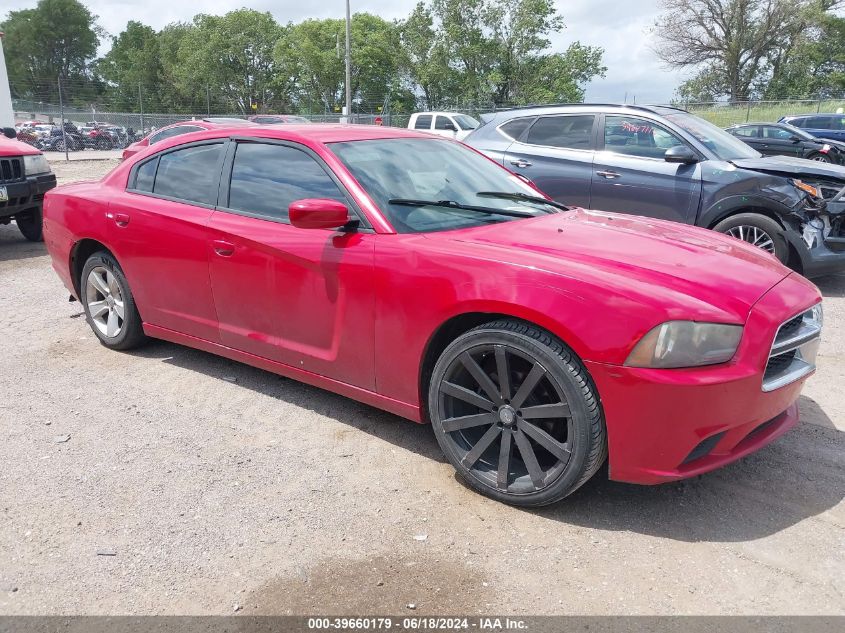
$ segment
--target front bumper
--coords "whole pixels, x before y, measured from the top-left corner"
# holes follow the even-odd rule
[[[56,175],[51,173],[28,176],[23,180],[14,182],[0,182],[0,186],[5,187],[7,192],[8,201],[0,201],[0,218],[7,218],[29,209],[41,207],[45,193],[56,186]]]
[[[820,297],[814,286],[794,273],[787,277],[759,300],[749,315],[742,340],[734,360],[724,365],[683,370],[655,370],[586,362],[601,397],[607,426],[610,479],[632,483],[655,484],[695,476],[723,466],[755,451],[788,431],[798,422],[797,400],[806,377],[770,392],[762,391],[763,375],[775,335],[780,324],[818,302]]]

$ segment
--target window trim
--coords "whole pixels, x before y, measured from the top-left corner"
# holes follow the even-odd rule
[[[526,129],[521,136],[516,142],[529,147],[537,147],[547,149],[563,151],[571,151],[585,153],[595,153],[598,149],[597,132],[596,123],[600,118],[599,113],[593,112],[563,112],[537,116],[533,122]],[[591,147],[586,149],[537,144],[527,142],[528,135],[533,127],[542,119],[564,117],[574,117],[577,116],[593,116],[593,127],[590,136],[590,141]]]
[[[607,117],[631,118],[646,121],[665,130],[675,137],[682,141],[684,145],[696,153],[700,160],[704,159],[702,153],[680,134],[662,122],[644,116],[618,113],[602,113],[597,142],[597,152],[606,152],[615,156],[621,156],[626,158],[666,163],[665,158],[648,157],[622,153],[607,149],[605,141],[605,137],[606,121]]]
[[[302,144],[282,139],[264,138],[244,136],[232,136],[226,149],[221,167],[221,175],[219,179],[216,211],[291,226],[290,218],[282,218],[261,213],[229,208],[229,201],[230,189],[237,146],[242,143],[260,144],[282,146],[301,151],[313,159],[334,183],[346,200],[346,204],[352,216],[356,216],[359,222],[355,232],[376,233],[371,224],[353,196],[319,155],[310,148]]]
[[[229,140],[225,137],[206,139],[182,144],[167,148],[158,152],[152,156],[132,166],[127,183],[126,192],[147,197],[155,198],[207,209],[216,209],[219,201],[219,185],[221,177],[221,169],[227,153],[226,146]],[[219,144],[224,146],[215,169],[217,189],[218,196],[213,204],[208,204],[176,197],[163,195],[148,191],[139,190],[135,188],[137,177],[137,172],[141,165],[147,164],[153,160],[157,160],[156,171],[153,184],[155,188],[161,157],[167,154],[196,146],[211,145]]]
[[[164,140],[185,134],[201,131],[205,131],[205,128],[196,125],[188,124],[180,124],[157,131],[150,135],[148,145],[153,145]],[[187,127],[194,128],[191,130],[186,132],[182,132],[168,136],[166,136],[162,139],[158,140],[153,140],[153,137],[170,131],[177,128],[185,128]]]

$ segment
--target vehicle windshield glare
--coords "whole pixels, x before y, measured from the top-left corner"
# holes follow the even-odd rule
[[[712,152],[718,159],[726,161],[740,159],[761,158],[761,154],[739,139],[718,127],[703,119],[686,112],[666,109],[659,112],[662,116],[682,129],[695,138]]]
[[[458,124],[462,130],[472,130],[476,129],[479,125],[479,121],[472,117],[467,115],[461,114],[452,116]]]
[[[523,181],[486,158],[463,146],[446,140],[415,138],[395,138],[331,143],[330,147],[379,207],[398,233],[420,233],[458,229],[517,220],[521,217],[561,212],[552,204],[537,200],[538,192]],[[527,198],[493,197],[488,192],[526,193]],[[418,204],[419,201],[433,201],[430,205]]]

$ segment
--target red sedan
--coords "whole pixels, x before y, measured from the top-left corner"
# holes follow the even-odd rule
[[[759,249],[707,230],[650,219],[563,208],[479,153],[453,141],[405,130],[378,127],[311,125],[212,129],[162,141],[125,162],[99,182],[62,186],[46,196],[44,232],[54,267],[73,296],[81,301],[94,334],[109,348],[130,349],[151,336],[204,350],[309,383],[432,426],[444,453],[463,478],[482,493],[515,505],[540,505],[560,500],[586,482],[607,459],[612,480],[654,484],[704,473],[746,455],[786,432],[798,419],[796,402],[805,379],[813,372],[822,321],[819,290]]]

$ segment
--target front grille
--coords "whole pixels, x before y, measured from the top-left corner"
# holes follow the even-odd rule
[[[22,158],[0,158],[0,184],[14,182],[23,181],[25,178],[23,170]]]
[[[792,318],[782,324],[777,331],[764,372],[762,389],[767,392],[783,387],[811,373],[815,368],[815,359],[822,328],[821,309],[819,305]]]

